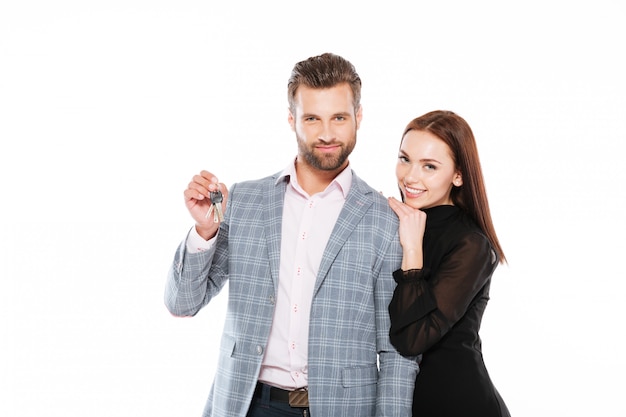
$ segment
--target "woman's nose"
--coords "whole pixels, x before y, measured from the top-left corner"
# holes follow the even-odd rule
[[[411,164],[407,167],[407,169],[405,177],[405,181],[408,182],[414,183],[418,181],[420,179],[418,166]]]

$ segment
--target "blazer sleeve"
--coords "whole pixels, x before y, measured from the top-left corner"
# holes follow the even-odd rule
[[[412,403],[415,380],[419,372],[418,357],[404,357],[394,348],[390,342],[389,336],[390,320],[388,308],[396,285],[392,276],[393,272],[401,263],[401,249],[398,236],[391,242],[391,247],[384,259],[380,274],[376,282],[375,295],[377,326],[378,339],[379,371],[376,414],[377,417],[390,416],[397,416],[408,417],[412,416]]]
[[[165,304],[168,310],[172,315],[180,317],[187,317],[196,315],[212,298],[218,294],[225,285],[228,275],[228,213],[225,213],[225,221],[221,223],[215,245],[209,250],[197,253],[189,253],[186,249],[186,237],[179,245],[167,275],[165,290]],[[229,196],[233,194],[231,189]]]

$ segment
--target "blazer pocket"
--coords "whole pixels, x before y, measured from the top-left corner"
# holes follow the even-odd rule
[[[378,375],[378,370],[376,365],[370,365],[372,366],[367,366],[344,368],[342,372],[342,384],[344,388],[348,388],[352,387],[368,385],[377,383]]]
[[[228,357],[232,357],[235,347],[236,343],[235,339],[227,335],[223,335],[220,347],[221,354],[226,356]]]

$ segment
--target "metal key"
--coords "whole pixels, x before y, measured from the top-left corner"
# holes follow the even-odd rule
[[[215,191],[211,191],[209,196],[212,203],[211,208],[207,214],[207,217],[210,213],[212,210],[214,213],[214,223],[222,222],[224,219],[222,206],[223,196],[220,190]]]

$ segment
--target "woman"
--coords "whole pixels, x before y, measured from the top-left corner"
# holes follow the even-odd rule
[[[391,322],[390,339],[399,352],[407,356],[422,355],[420,372],[416,381],[413,402],[413,416],[444,417],[477,416],[481,417],[510,416],[508,409],[491,381],[482,358],[479,328],[489,296],[490,279],[498,263],[507,262],[493,227],[476,145],[472,131],[464,119],[450,111],[433,111],[411,121],[405,129],[401,143],[396,171],[402,202],[389,197],[389,204],[400,219],[399,233],[403,251],[402,267],[393,274],[398,286],[389,307]]]

